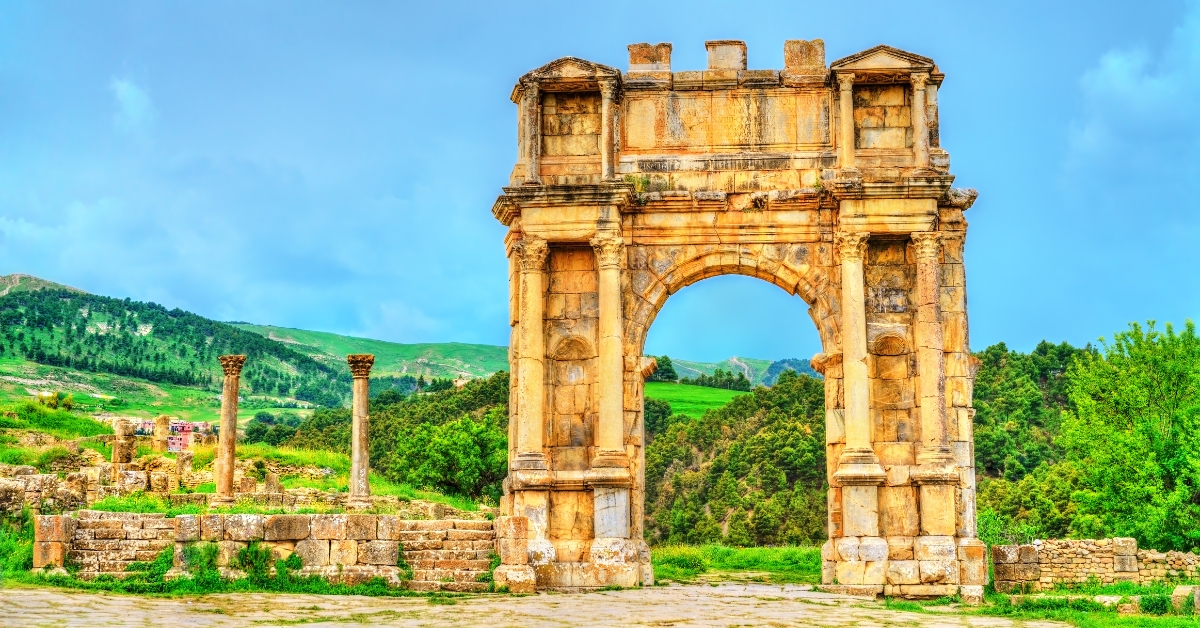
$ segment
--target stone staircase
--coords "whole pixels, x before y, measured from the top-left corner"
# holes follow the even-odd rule
[[[449,520],[410,521],[415,529],[399,532],[404,561],[413,569],[413,579],[409,584],[414,591],[478,592],[487,590],[491,586],[487,578],[490,573],[491,554],[494,550],[495,536],[491,521]]]

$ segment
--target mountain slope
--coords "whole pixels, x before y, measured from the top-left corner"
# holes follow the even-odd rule
[[[74,288],[25,274],[16,273],[8,275],[0,275],[0,297],[14,292],[33,291],[44,289],[63,290],[84,294],[84,291]]]
[[[809,360],[787,359],[774,361],[734,356],[724,361],[712,363],[685,360],[672,357],[672,362],[680,378],[695,378],[698,374],[712,375],[717,368],[733,373],[742,372],[753,385],[772,385],[783,370],[791,369],[803,374],[818,376],[809,364]]]
[[[369,353],[377,356],[371,374],[376,377],[410,375],[427,377],[475,378],[488,376],[499,371],[508,369],[507,347],[491,345],[458,343],[436,343],[406,344],[266,325],[258,325],[238,322],[230,325],[288,345],[320,362],[328,363],[337,362],[344,365],[346,355],[354,353]]]

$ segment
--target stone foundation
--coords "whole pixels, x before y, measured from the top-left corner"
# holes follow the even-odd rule
[[[176,575],[186,575],[185,548],[196,543],[215,543],[218,548],[217,564],[229,578],[244,575],[229,569],[239,550],[256,541],[269,548],[278,560],[299,553],[303,564],[301,574],[321,575],[335,582],[354,584],[379,576],[393,585],[420,591],[487,591],[491,553],[500,549],[491,520],[408,520],[395,515],[348,514],[304,514],[260,515],[244,514],[182,515],[170,519],[161,514],[99,512],[84,510],[74,515],[36,516],[34,569],[61,568],[69,563],[79,566],[79,577],[89,579],[101,575],[124,576],[133,562],[154,560],[164,549],[174,548]],[[400,562],[400,556],[411,570],[411,578]]]
[[[1200,571],[1200,555],[1174,551],[1164,553],[1151,550],[1140,550],[1134,538],[1112,538],[1093,540],[1046,540],[1027,545],[992,546],[992,555],[996,590],[1003,592],[1028,590],[1033,591],[1050,589],[1059,584],[1082,584],[1094,579],[1106,584],[1123,581],[1143,584],[1172,579],[1195,579]]]

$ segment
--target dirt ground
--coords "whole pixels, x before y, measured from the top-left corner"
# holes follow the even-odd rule
[[[427,598],[379,598],[352,596],[237,594],[168,598],[73,592],[42,588],[13,588],[0,590],[0,627],[47,626],[253,626],[366,624],[377,626],[463,626],[535,628],[565,626],[851,626],[864,628],[893,626],[978,627],[996,628],[1065,626],[1054,622],[1015,622],[1007,619],[946,614],[923,614],[888,610],[875,601],[815,592],[805,585],[725,584],[714,586],[702,584],[580,594],[541,594],[527,597],[481,596],[455,599],[454,604],[436,603]]]

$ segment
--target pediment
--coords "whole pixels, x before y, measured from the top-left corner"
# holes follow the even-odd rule
[[[833,62],[830,66],[831,71],[851,71],[855,70],[870,71],[924,71],[929,72],[935,70],[935,64],[932,59],[885,45],[880,45],[843,58]]]
[[[536,69],[522,76],[519,83],[535,82],[560,81],[597,80],[601,78],[612,78],[619,79],[621,75],[620,71],[614,68],[575,57],[564,57],[551,62]]]

